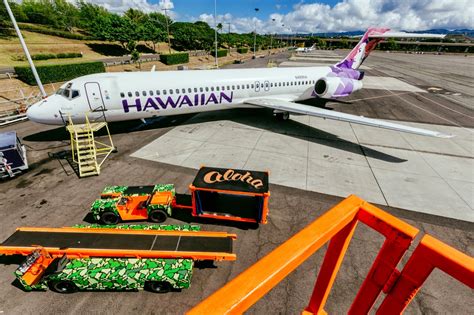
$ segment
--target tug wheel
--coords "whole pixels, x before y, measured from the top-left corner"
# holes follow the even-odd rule
[[[161,223],[164,222],[167,218],[167,214],[165,211],[158,209],[150,211],[148,217],[151,222],[157,223]]]
[[[103,212],[100,217],[100,223],[104,224],[105,225],[115,225],[119,222],[119,218],[116,213],[109,211],[105,211],[107,212]]]
[[[78,289],[76,285],[71,281],[65,280],[61,280],[57,281],[54,281],[50,283],[50,289],[58,293],[67,294],[73,293],[77,291],[78,291]]]
[[[150,291],[154,293],[166,293],[170,292],[172,288],[170,283],[165,281],[149,281],[145,283],[145,288]]]

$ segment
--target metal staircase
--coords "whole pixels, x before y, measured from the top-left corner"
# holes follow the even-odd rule
[[[86,115],[86,122],[83,124],[74,124],[70,115],[68,118],[68,124],[66,127],[70,134],[71,140],[71,151],[73,162],[77,164],[79,177],[86,177],[100,174],[100,167],[108,156],[115,150],[108,126],[107,122],[95,122],[91,123]],[[108,139],[108,143],[100,142],[95,139],[95,133],[104,127],[106,128]]]

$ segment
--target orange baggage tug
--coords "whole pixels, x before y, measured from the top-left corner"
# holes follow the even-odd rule
[[[269,191],[268,172],[233,169],[202,167],[198,172],[193,182],[189,187],[191,194],[176,194],[174,185],[170,184],[149,186],[107,186],[101,194],[101,199],[96,200],[91,208],[91,212],[95,219],[104,224],[116,224],[121,221],[140,220],[147,220],[157,223],[164,222],[168,216],[172,216],[176,209],[190,210],[193,216],[225,220],[253,223],[267,223]]]

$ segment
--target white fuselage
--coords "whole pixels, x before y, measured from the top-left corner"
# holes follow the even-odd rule
[[[218,110],[240,107],[253,107],[243,103],[251,98],[275,98],[291,101],[308,99],[314,97],[314,83],[332,71],[329,67],[305,67],[303,68],[275,68],[175,71],[105,73],[89,75],[69,81],[61,87],[60,94],[55,94],[32,106],[28,111],[28,115],[31,120],[47,124],[64,124],[63,120],[70,116],[74,122],[84,122],[86,113],[91,121],[102,119],[105,114],[107,121],[119,121]],[[68,88],[70,92],[64,93]]]

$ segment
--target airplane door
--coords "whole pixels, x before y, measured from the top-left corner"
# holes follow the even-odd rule
[[[97,82],[88,82],[86,83],[85,84],[85,89],[87,98],[89,105],[89,106],[92,111],[100,109],[105,109],[101,91],[100,86]]]
[[[270,85],[269,81],[264,81],[264,89],[265,91],[269,91],[270,87]]]
[[[257,81],[255,83],[255,92],[259,92],[260,90],[260,83],[261,82]]]

